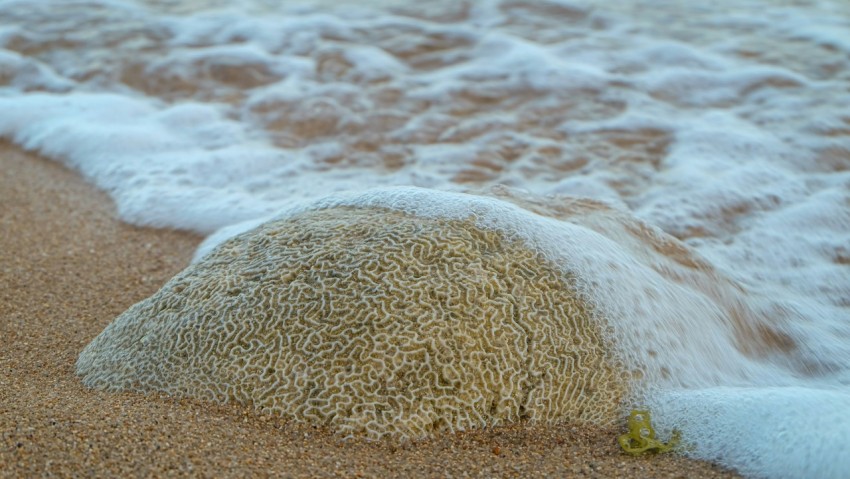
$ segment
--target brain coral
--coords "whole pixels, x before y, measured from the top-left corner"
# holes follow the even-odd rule
[[[624,387],[623,374],[607,349],[588,308],[575,294],[570,276],[516,239],[477,227],[473,221],[425,218],[383,208],[333,207],[274,221],[231,239],[172,279],[155,295],[131,307],[104,330],[80,355],[76,369],[86,385],[111,390],[157,391],[216,401],[233,401],[302,421],[329,426],[340,433],[407,438],[427,436],[438,430],[480,427],[526,418],[545,422],[572,421],[608,424],[616,419]]]

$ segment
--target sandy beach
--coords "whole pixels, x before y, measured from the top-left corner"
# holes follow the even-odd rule
[[[387,441],[343,440],[326,430],[287,422],[284,418],[261,416],[237,405],[217,405],[155,395],[105,393],[84,388],[73,372],[79,351],[124,309],[151,294],[187,264],[201,237],[179,232],[138,228],[117,221],[110,198],[66,168],[5,143],[0,146],[0,205],[0,266],[0,477],[88,476],[111,477],[165,476],[221,477],[234,476],[322,477],[738,477],[715,466],[672,455],[633,458],[621,452],[615,440],[620,430],[597,430],[570,425],[546,426],[523,424],[489,430],[446,434],[428,441],[400,444]]]

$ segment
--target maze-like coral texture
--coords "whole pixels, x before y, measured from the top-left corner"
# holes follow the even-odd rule
[[[277,220],[233,238],[171,280],[158,293],[132,307],[107,327],[81,354],[76,367],[86,385],[111,390],[157,391],[217,401],[234,401],[305,422],[329,426],[340,433],[407,438],[429,436],[435,431],[482,427],[526,418],[545,422],[572,421],[608,424],[616,419],[625,384],[589,310],[575,294],[570,276],[516,239],[477,227],[473,221],[424,218],[382,208],[335,207]]]

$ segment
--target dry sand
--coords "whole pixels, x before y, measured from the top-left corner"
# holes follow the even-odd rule
[[[0,352],[0,477],[77,476],[211,476],[476,477],[582,476],[599,477],[738,477],[710,464],[667,455],[632,458],[619,451],[615,437],[622,431],[583,428],[567,425],[548,427],[519,424],[510,427],[443,435],[429,441],[400,444],[384,441],[342,440],[323,429],[288,423],[280,418],[258,416],[243,407],[215,405],[154,395],[104,393],[84,388],[73,373],[77,353],[119,313],[155,291],[187,263],[200,238],[189,234],[132,227],[118,221],[109,197],[61,166],[0,142]]]

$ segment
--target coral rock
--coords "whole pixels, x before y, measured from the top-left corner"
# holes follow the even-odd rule
[[[604,344],[599,326],[588,307],[574,291],[572,277],[515,238],[476,226],[473,221],[419,217],[383,208],[334,207],[272,221],[228,241],[172,279],[158,293],[125,311],[82,352],[76,367],[86,385],[109,390],[158,391],[220,402],[233,401],[298,420],[328,426],[340,433],[407,438],[428,436],[437,431],[489,426],[522,419],[546,422],[573,421],[608,425],[618,417],[618,404],[624,393],[623,375]]]

